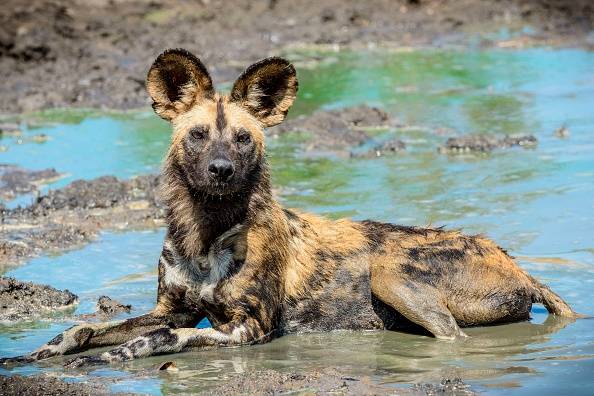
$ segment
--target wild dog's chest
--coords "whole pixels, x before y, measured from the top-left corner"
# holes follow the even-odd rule
[[[200,256],[190,260],[180,260],[165,269],[164,280],[164,284],[169,287],[180,288],[185,291],[185,299],[195,305],[205,301],[211,303],[215,302],[215,293],[217,288],[227,277],[231,268],[234,268],[236,264],[231,250],[225,250],[215,255],[210,255]]]
[[[191,306],[201,306],[205,304],[214,304],[219,302],[220,296],[219,290],[222,283],[227,281],[231,275],[235,273],[243,261],[235,243],[235,238],[240,228],[235,227],[220,237],[211,245],[206,254],[191,258],[184,258],[172,250],[173,261],[165,267],[163,275],[163,286],[183,290],[185,303]]]

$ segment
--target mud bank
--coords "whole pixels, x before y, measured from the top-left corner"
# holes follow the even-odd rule
[[[91,314],[85,314],[77,315],[76,318],[78,320],[85,321],[94,320],[105,321],[114,317],[120,314],[126,313],[130,313],[132,308],[131,304],[124,304],[107,296],[100,296],[96,304],[96,312]]]
[[[272,138],[288,133],[305,133],[308,137],[301,147],[305,152],[330,152],[340,155],[356,157],[371,157],[392,154],[405,150],[405,143],[395,138],[382,142],[375,142],[373,137],[369,134],[368,129],[386,129],[401,126],[396,120],[392,119],[388,113],[379,108],[362,105],[354,107],[335,110],[319,110],[308,116],[302,116],[288,121],[280,126],[273,128],[268,132]]]
[[[59,290],[47,285],[42,285],[29,282],[25,282],[9,277],[0,276],[0,322],[11,322],[36,320],[45,317],[52,317],[57,314],[81,321],[105,321],[123,313],[130,313],[132,306],[128,304],[124,304],[107,296],[100,296],[96,304],[96,312],[89,314],[71,315],[79,301],[78,296],[68,290]]]
[[[107,319],[122,313],[130,313],[132,306],[129,304],[124,304],[107,296],[101,296],[98,300],[96,305],[97,313],[101,318]]]
[[[282,373],[272,370],[250,372],[230,378],[221,386],[202,393],[202,395],[234,395],[247,394],[254,395],[297,394],[302,393],[320,395],[338,394],[343,395],[363,395],[395,394],[393,389],[375,384],[368,378],[356,378],[344,375],[333,369],[329,368],[325,370],[301,373]],[[407,390],[399,394],[414,394]]]
[[[218,82],[229,82],[250,62],[272,54],[280,54],[292,47],[315,45],[338,47],[366,47],[370,45],[419,46],[478,45],[482,46],[515,47],[542,45],[592,47],[589,37],[594,19],[592,1],[533,0],[529,1],[507,0],[492,2],[477,0],[440,1],[432,0],[314,1],[258,0],[185,2],[172,0],[157,2],[133,1],[36,0],[27,2],[8,0],[0,11],[0,73],[4,78],[0,107],[2,113],[13,113],[55,107],[105,107],[119,109],[134,108],[148,104],[143,82],[148,68],[158,53],[169,47],[185,47],[198,54],[206,62]]]
[[[379,384],[368,377],[355,377],[343,374],[337,369],[332,367],[321,370],[314,370],[301,373],[283,373],[272,370],[253,371],[232,377],[222,385],[200,393],[202,395],[267,395],[290,394],[325,395],[407,395],[416,396],[435,395],[470,396],[475,394],[468,385],[458,379],[446,379],[437,384],[417,384],[407,388],[395,388]],[[105,395],[112,394],[105,385],[94,382],[66,382],[58,378],[45,375],[27,376],[14,375],[10,377],[0,376],[0,389],[3,395]],[[131,393],[117,393],[117,395],[126,395]]]
[[[29,282],[23,282],[12,278],[4,277],[0,277],[0,322],[16,321],[23,320],[32,320],[58,312],[63,312],[74,309],[78,301],[78,297],[74,294],[67,290],[62,291],[46,285],[39,285]]]
[[[467,135],[461,137],[449,138],[446,143],[438,148],[438,152],[449,154],[472,153],[488,153],[500,149],[506,149],[515,147],[534,148],[538,142],[536,137],[532,135],[506,136],[499,138],[491,136],[481,135]]]
[[[115,230],[124,229],[128,230],[153,228],[163,225],[164,209],[159,203],[156,197],[158,190],[158,175],[148,175],[126,180],[120,180],[112,176],[105,176],[90,181],[78,180],[61,189],[52,191],[45,195],[38,197],[34,203],[24,208],[8,209],[4,208],[0,212],[0,270],[18,264],[26,259],[43,253],[56,252],[80,246],[92,240],[103,229]]]
[[[283,373],[272,370],[255,371],[246,373],[233,377],[220,386],[202,393],[204,395],[240,395],[244,394],[257,395],[296,394],[329,395],[383,395],[387,394],[398,395],[475,395],[468,385],[459,379],[446,379],[437,384],[418,384],[408,388],[395,388],[379,384],[368,377],[353,377],[340,372],[337,368],[330,367],[322,370],[316,370],[300,373]]]
[[[20,195],[28,193],[36,192],[41,185],[47,184],[60,178],[62,176],[54,169],[47,169],[36,171],[32,171],[26,170],[14,165],[0,164],[0,200],[10,200]]]
[[[27,377],[19,375],[9,376],[0,376],[0,393],[4,396],[37,395],[76,396],[74,395],[108,395],[112,394],[106,386],[95,383],[91,384],[87,382],[66,382],[58,378],[52,377],[46,375],[32,376]]]

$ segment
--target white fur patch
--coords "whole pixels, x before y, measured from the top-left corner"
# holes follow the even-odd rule
[[[241,326],[234,328],[234,329],[230,337],[231,341],[235,342],[236,343],[241,343],[241,338],[244,333],[245,333],[246,329],[244,325],[242,324]]]
[[[166,285],[182,285],[192,289],[198,289],[200,297],[210,302],[214,302],[214,291],[220,281],[226,277],[233,261],[233,247],[236,235],[244,228],[241,224],[237,224],[217,238],[210,247],[207,255],[198,257],[191,261],[185,260],[178,255],[173,246],[167,239],[164,244],[172,253],[174,263],[169,263],[171,264],[165,268],[164,281]]]
[[[208,260],[210,266],[209,275],[202,285],[200,296],[209,302],[213,302],[214,290],[220,281],[225,277],[232,262],[233,254],[230,249],[225,249],[218,252],[209,251]]]

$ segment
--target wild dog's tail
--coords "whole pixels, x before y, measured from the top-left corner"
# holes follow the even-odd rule
[[[555,293],[547,286],[541,283],[530,276],[535,290],[533,297],[533,302],[538,303],[542,303],[551,314],[568,317],[576,318],[581,316],[573,311],[569,305],[559,296]]]

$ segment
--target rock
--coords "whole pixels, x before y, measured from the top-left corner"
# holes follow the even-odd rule
[[[0,199],[6,200],[10,200],[15,198],[19,195],[30,193],[37,190],[40,185],[47,184],[60,178],[62,176],[53,168],[36,171],[27,170],[13,165],[0,164]]]
[[[536,137],[529,135],[523,135],[507,136],[500,138],[484,135],[465,135],[467,136],[449,138],[443,146],[439,147],[438,151],[442,153],[467,153],[471,152],[480,153],[487,153],[497,149],[504,149],[517,146],[528,147],[534,147],[537,143]]]
[[[43,316],[47,316],[58,311],[63,311],[67,309],[72,308],[78,303],[78,297],[74,294],[67,290],[62,291],[46,285],[38,285],[31,282],[24,282],[8,277],[0,277],[0,321],[15,321],[36,319]]]
[[[0,137],[7,137],[5,136],[13,137],[17,137],[22,135],[22,132],[18,124],[14,123],[0,123]]]
[[[100,296],[96,304],[96,310],[94,313],[77,315],[75,319],[82,321],[95,321],[93,320],[105,321],[110,319],[120,314],[125,313],[130,313],[132,306],[128,304],[123,304],[116,300],[114,300],[107,296]]]
[[[389,114],[379,108],[362,105],[355,107],[333,110],[320,110],[309,116],[298,117],[270,130],[271,136],[279,136],[289,132],[306,132],[312,136],[304,145],[305,151],[322,151],[347,152],[350,148],[362,145],[371,139],[365,128],[378,128],[387,127],[393,124]]]
[[[555,130],[554,135],[555,137],[563,139],[568,138],[570,137],[570,133],[569,129],[564,126],[561,127]]]
[[[356,158],[373,158],[393,155],[397,154],[406,150],[406,146],[404,142],[400,140],[396,139],[391,139],[376,145],[370,149],[363,152],[359,152],[351,151],[351,157]]]
[[[110,318],[119,314],[124,313],[130,313],[132,306],[128,304],[125,305],[116,300],[112,300],[109,296],[101,296],[98,300],[96,307],[98,313],[103,316]]]

